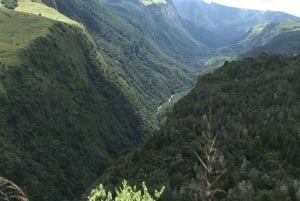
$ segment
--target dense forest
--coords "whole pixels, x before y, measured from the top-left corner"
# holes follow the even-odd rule
[[[194,153],[199,154],[202,158],[206,156],[201,154],[206,142],[205,137],[209,127],[216,138],[215,147],[219,152],[212,167],[217,170],[224,169],[224,175],[217,171],[211,177],[220,176],[213,187],[217,189],[222,189],[222,193],[215,194],[215,200],[255,200],[259,201],[274,200],[300,200],[300,160],[299,156],[300,150],[300,99],[299,95],[300,89],[299,79],[300,73],[300,56],[287,56],[262,54],[257,58],[247,58],[241,61],[225,62],[224,66],[215,71],[201,76],[195,88],[174,106],[174,110],[168,117],[166,124],[144,145],[129,155],[117,161],[100,180],[105,183],[117,185],[121,178],[128,178],[131,182],[136,183],[145,180],[152,188],[167,185],[166,192],[162,195],[162,200],[192,200],[196,197],[201,201],[201,191],[203,187],[201,181],[201,176],[205,170]],[[211,125],[207,124],[210,109],[212,114]]]
[[[95,45],[88,34],[79,27],[28,14],[0,9],[0,30],[6,34],[0,35],[1,45],[8,48],[0,51],[0,171],[0,175],[18,183],[29,196],[30,200],[75,200],[79,198],[81,193],[101,174],[103,170],[114,158],[127,152],[141,142],[145,133],[143,129],[143,121],[138,111],[138,106],[131,90],[123,79],[106,64],[101,56],[96,50]],[[24,21],[29,23],[24,27]],[[19,29],[16,33],[15,26]],[[15,27],[11,26],[13,21]]]
[[[169,5],[157,6],[145,6],[138,1],[125,0],[119,1],[98,1],[94,0],[88,1],[58,0],[54,1],[42,0],[47,4],[56,8],[62,13],[84,24],[96,43],[98,51],[100,52],[108,65],[118,71],[122,77],[133,89],[148,113],[145,115],[145,119],[149,119],[161,104],[169,98],[172,94],[186,90],[194,85],[199,70],[193,65],[187,65],[184,61],[191,61],[196,56],[200,57],[204,49],[201,45],[191,39],[187,33],[177,30],[181,27],[180,20],[172,21],[169,20],[167,13],[173,13],[177,18],[175,9]]]

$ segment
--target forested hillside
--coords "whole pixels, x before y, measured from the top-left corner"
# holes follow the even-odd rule
[[[98,182],[106,184],[112,189],[125,179],[133,186],[145,180],[151,190],[167,186],[161,200],[168,201],[214,200],[273,201],[300,201],[300,78],[299,36],[299,18],[282,13],[252,11],[232,8],[191,0],[187,6],[179,8],[183,0],[1,0],[0,9],[0,180],[5,177],[19,185],[32,201],[51,200],[58,201],[85,199],[81,194]],[[225,63],[221,68],[208,71],[200,76],[196,85],[190,93],[186,92],[195,84],[198,73],[208,67],[216,67],[219,62]],[[256,58],[246,58],[240,61],[224,62],[226,58],[231,59],[261,54]],[[158,129],[157,119],[164,119],[162,126]],[[173,103],[187,93],[189,93],[172,108]],[[269,55],[261,51],[286,54],[282,55]],[[204,12],[195,9],[200,5]],[[130,155],[122,156],[136,148]],[[165,112],[170,113],[165,121]],[[0,181],[0,200],[2,194]]]
[[[141,142],[143,137],[143,121],[138,112],[138,102],[127,83],[105,63],[91,38],[81,26],[67,24],[48,19],[41,16],[13,11],[1,7],[0,14],[0,141],[0,175],[16,182],[29,196],[31,201],[52,200],[75,200],[79,198],[81,193],[100,175],[105,167],[116,157],[127,152]]]
[[[225,62],[224,66],[210,73],[200,76],[196,87],[185,97],[176,104],[165,125],[143,146],[129,155],[117,161],[99,181],[104,183],[117,185],[121,178],[126,178],[136,184],[143,180],[150,184],[154,189],[166,184],[167,189],[163,196],[162,200],[201,200],[207,198],[206,192],[217,192],[214,196],[215,200],[255,200],[259,201],[274,200],[300,200],[300,123],[300,86],[299,82],[300,70],[300,56],[286,56],[261,54],[258,58],[249,58],[239,61]],[[213,158],[211,163],[212,171],[208,179],[213,185],[207,189],[207,183],[202,180],[208,176],[203,164],[209,165],[204,150],[209,144],[212,148],[212,152],[208,151]],[[214,140],[216,136],[215,144],[211,145]]]
[[[168,99],[173,94],[184,90],[190,87],[194,84],[197,72],[196,66],[183,64],[192,61],[195,56],[199,56],[203,54],[203,46],[191,38],[186,32],[180,22],[175,9],[168,4],[155,4],[146,6],[138,1],[131,1],[127,0],[117,1],[95,0],[87,1],[79,0],[75,1],[67,0],[59,0],[53,1],[43,0],[47,4],[57,8],[61,12],[83,23],[87,28],[93,37],[99,50],[108,64],[118,71],[131,87],[135,90],[144,106],[152,113],[156,111],[158,106]]]

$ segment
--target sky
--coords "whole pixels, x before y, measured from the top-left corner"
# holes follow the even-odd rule
[[[297,16],[300,17],[300,0],[204,0],[204,1],[209,3],[213,2],[218,3],[224,5],[242,8],[261,10],[266,11],[264,10],[281,11],[286,12]]]

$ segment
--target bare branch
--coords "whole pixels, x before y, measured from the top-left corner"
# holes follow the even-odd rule
[[[194,153],[201,164],[204,168],[204,170],[201,174],[200,186],[197,188],[198,194],[193,196],[197,198],[200,194],[200,200],[213,201],[216,193],[227,193],[222,189],[218,188],[214,188],[216,183],[222,176],[226,172],[226,168],[216,166],[216,162],[218,162],[218,157],[223,155],[220,155],[217,148],[216,149],[216,144],[217,136],[213,134],[212,129],[212,98],[210,95],[209,103],[209,107],[207,117],[208,118],[207,125],[207,131],[203,132],[201,144],[201,149],[202,149],[201,153],[204,155],[203,158],[196,152]]]
[[[22,190],[15,184],[11,181],[5,178],[1,177],[0,178],[0,199],[1,199],[5,201],[9,201],[10,199],[14,199],[18,201],[29,201],[28,199]]]
[[[195,152],[195,154],[198,159],[201,163],[203,167],[207,170],[208,170],[208,167],[207,166],[198,154]]]

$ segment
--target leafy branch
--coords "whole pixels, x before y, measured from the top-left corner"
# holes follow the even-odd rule
[[[163,187],[159,190],[155,190],[154,196],[152,197],[149,193],[146,185],[144,181],[142,184],[142,190],[138,190],[135,186],[131,187],[127,182],[126,180],[123,180],[122,185],[123,186],[115,190],[116,197],[115,195],[114,199],[113,196],[111,192],[110,191],[106,191],[103,185],[104,184],[101,184],[91,192],[91,194],[88,199],[88,201],[155,201],[161,196],[164,191],[165,187]]]

